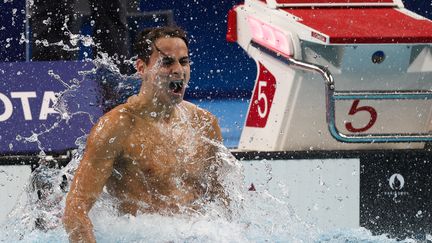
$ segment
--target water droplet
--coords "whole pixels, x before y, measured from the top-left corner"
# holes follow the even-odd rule
[[[154,118],[157,117],[157,113],[156,112],[152,112],[151,111],[150,116]]]
[[[110,144],[114,142],[116,138],[117,137],[112,137],[114,138],[110,138],[109,141]]]

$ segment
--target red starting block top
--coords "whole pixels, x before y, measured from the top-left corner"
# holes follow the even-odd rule
[[[394,6],[403,7],[402,0],[258,0],[264,2],[265,2],[274,8],[287,7],[300,7],[315,6],[313,7],[324,6],[332,7],[339,6]]]
[[[365,4],[363,5],[370,4],[385,4],[394,3],[394,0],[275,0],[275,1],[278,5],[285,4],[293,5],[308,4],[308,5],[315,4]]]
[[[298,22],[312,28],[312,37],[331,44],[351,44],[355,43],[364,44],[371,44],[375,43],[379,44],[388,43],[432,43],[432,21],[427,19],[409,15],[393,8],[373,8],[367,7],[365,8],[282,8],[281,9],[299,18]]]

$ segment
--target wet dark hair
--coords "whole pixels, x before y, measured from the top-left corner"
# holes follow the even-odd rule
[[[147,64],[148,64],[150,57],[154,50],[154,43],[160,38],[164,38],[168,37],[173,38],[178,38],[182,39],[185,43],[187,47],[189,47],[188,43],[188,39],[185,31],[179,27],[175,26],[163,26],[165,27],[147,28],[141,31],[137,36],[134,47],[135,52],[139,59],[143,60]]]

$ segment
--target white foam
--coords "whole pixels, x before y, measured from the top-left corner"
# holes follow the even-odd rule
[[[206,206],[206,213],[193,215],[164,216],[156,214],[144,214],[136,216],[127,215],[119,216],[113,208],[114,202],[107,193],[103,194],[90,213],[94,228],[95,235],[98,242],[267,242],[392,242],[396,241],[383,236],[373,236],[367,229],[337,229],[327,232],[322,232],[318,227],[302,222],[288,204],[281,198],[277,198],[266,191],[258,192],[249,192],[243,184],[242,166],[226,149],[219,145],[221,150],[218,156],[222,162],[222,169],[219,175],[231,200],[229,213],[220,207],[217,203]],[[68,238],[60,222],[64,207],[64,194],[59,188],[53,188],[48,198],[53,203],[46,206],[37,206],[34,192],[30,188],[26,191],[29,197],[20,201],[0,232],[0,241],[7,242],[19,241],[26,242],[67,242]],[[61,170],[46,170],[44,175],[53,183],[60,183],[62,174],[66,173],[69,178],[77,166],[82,154],[81,149],[68,166]],[[42,231],[34,227],[34,221],[42,215],[49,224],[50,230]]]

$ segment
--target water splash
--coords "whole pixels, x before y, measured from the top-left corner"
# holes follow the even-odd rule
[[[134,216],[128,215],[118,215],[115,209],[116,202],[104,191],[90,213],[90,217],[94,225],[95,236],[98,242],[288,242],[397,242],[384,235],[374,236],[367,229],[337,229],[323,233],[318,227],[301,221],[286,202],[281,198],[271,195],[268,191],[256,192],[249,192],[243,182],[241,163],[233,157],[227,149],[219,145],[218,157],[222,167],[218,174],[231,201],[228,214],[217,204],[208,204],[205,208],[206,213],[189,215],[164,216],[156,214],[146,214]],[[50,204],[39,205],[34,191],[28,187],[16,208],[9,216],[9,220],[0,232],[0,241],[7,242],[13,241],[30,242],[67,242],[68,238],[60,222],[60,218],[63,212],[65,192],[59,187],[50,187],[46,196]],[[80,149],[75,152],[72,161],[63,169],[46,170],[42,176],[55,185],[61,184],[64,175],[71,179],[82,155],[84,143],[80,143]],[[48,227],[41,229],[36,227],[35,223],[39,217],[46,221]],[[405,242],[415,242],[409,239]]]

